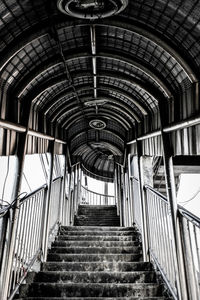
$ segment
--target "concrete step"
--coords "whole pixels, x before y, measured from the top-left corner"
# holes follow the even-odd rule
[[[98,262],[89,262],[91,263],[85,262],[47,262],[43,264],[43,271],[78,271],[99,272],[124,272],[145,271],[152,271],[153,269],[152,264],[147,262],[106,262],[104,261],[100,263]]]
[[[69,248],[74,247],[86,247],[88,248],[95,247],[133,247],[141,245],[139,241],[85,241],[70,241],[56,240],[52,245],[52,247],[65,247]]]
[[[135,232],[136,229],[133,227],[112,227],[106,226],[102,227],[98,226],[91,226],[89,229],[91,231],[131,231]],[[79,231],[84,231],[88,229],[89,228],[86,226],[61,226],[61,231]]]
[[[47,259],[48,261],[61,262],[88,262],[88,263],[97,261],[101,262],[105,261],[110,262],[115,261],[115,262],[119,261],[130,262],[138,261],[142,259],[142,253],[134,254],[60,254],[52,253],[54,254],[49,253]]]
[[[157,284],[147,283],[123,284],[125,283],[83,283],[85,284],[79,283],[34,283],[30,284],[27,284],[21,287],[20,292],[21,297],[31,296],[60,297],[125,297],[129,297],[133,296],[138,297],[150,297],[161,296],[162,292],[162,286]]]
[[[115,236],[93,235],[88,236],[68,235],[69,236],[63,235],[59,235],[57,239],[59,241],[65,241],[69,240],[74,241],[72,240],[81,241],[116,241],[134,241],[138,240],[138,238],[135,234],[135,236],[129,235],[131,236]]]
[[[60,235],[66,236],[77,235],[81,237],[82,236],[115,236],[125,236],[136,235],[138,234],[133,232],[135,231],[126,230],[128,231],[113,231],[115,230],[109,231],[87,231],[82,231],[76,230],[78,231],[73,230],[75,231],[62,231],[61,230]]]
[[[140,253],[141,251],[141,246],[132,247],[77,247],[77,246],[73,248],[71,247],[52,247],[49,253],[54,254],[52,253],[63,254],[69,253],[80,254],[91,254],[89,253],[96,254],[104,253],[107,254],[125,254]]]
[[[83,282],[88,283],[143,283],[141,282],[148,283],[155,283],[156,277],[154,272],[150,271],[146,271],[124,272],[83,272],[78,271],[68,272],[61,272],[57,271],[53,272],[49,272],[45,271],[47,272],[43,272],[35,273],[33,272],[29,274],[27,279],[27,283],[36,282],[47,282],[52,283],[52,282],[56,283],[61,282],[66,283],[64,282],[79,283]]]
[[[75,221],[74,224],[76,225],[78,225],[82,226],[80,225],[89,226],[87,227],[92,226],[98,226],[96,225],[103,226],[118,226],[120,225],[120,221],[114,222],[102,222],[100,219],[99,221],[97,220],[93,222],[87,221],[81,222],[83,221]]]
[[[170,300],[168,299],[170,298],[158,297],[113,297],[115,298],[105,297],[86,297],[82,298],[84,297],[58,297],[60,298],[54,297],[27,297],[25,298],[20,298],[17,300],[25,300],[23,299],[32,300],[67,300],[116,300],[114,299],[121,300]],[[169,299],[171,300],[173,300],[173,299]]]
[[[85,211],[103,211],[101,212],[106,213],[108,211],[113,211],[117,212],[117,207],[113,205],[79,205],[78,211],[80,212]]]

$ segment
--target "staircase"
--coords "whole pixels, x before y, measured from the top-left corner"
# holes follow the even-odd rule
[[[110,206],[96,205],[92,206],[84,205],[80,205],[78,209],[78,213],[76,217],[75,215],[75,220],[74,225],[77,226],[120,226],[120,218],[117,214],[117,210],[116,206]]]
[[[47,262],[43,264],[42,272],[36,273],[30,273],[27,279],[27,283],[20,288],[20,299],[37,300],[82,299],[104,299],[161,300],[167,299],[162,296],[163,290],[163,285],[156,283],[156,277],[151,264],[147,262],[142,262],[141,246],[138,233],[134,228],[129,228],[102,226],[92,226],[91,224],[95,223],[95,217],[90,220],[86,218],[85,223],[89,226],[61,227],[59,235],[49,251]],[[107,224],[104,217],[108,217],[107,210],[99,209],[102,215],[102,223]],[[90,213],[94,208],[86,208],[81,207],[79,212],[84,213],[90,209]],[[97,219],[98,224],[100,223],[100,214]],[[108,218],[108,222],[110,225],[110,219]]]

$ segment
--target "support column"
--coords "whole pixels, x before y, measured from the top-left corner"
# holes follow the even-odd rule
[[[104,189],[105,201],[105,205],[108,205],[108,196],[107,198],[108,194],[108,183],[106,182],[104,182]]]
[[[137,141],[136,143],[138,156],[137,158],[138,170],[139,188],[139,193],[141,212],[141,220],[142,236],[142,240],[143,256],[143,260],[145,261],[149,261],[148,239],[147,228],[146,206],[145,200],[144,185],[144,179],[142,175],[143,174],[142,169],[142,160],[141,162],[142,155],[141,146],[141,142]]]
[[[176,195],[176,188],[174,176],[173,163],[173,148],[168,133],[163,132],[163,129],[167,123],[166,113],[164,105],[159,102],[160,121],[161,125],[161,133],[163,149],[163,157],[165,173],[166,186],[167,190],[167,196],[169,204],[169,213],[172,229],[172,242],[174,250],[175,258],[177,262],[177,266],[178,270],[177,275],[177,281],[178,299],[183,300],[188,300],[188,295],[186,284],[186,274],[184,268],[183,255],[181,242],[180,235],[180,231],[178,217],[178,211]]]
[[[133,189],[132,185],[131,170],[131,159],[130,159],[131,157],[129,153],[128,158],[128,172],[127,170],[128,174],[128,194],[130,210],[130,226],[133,226],[134,220],[134,215],[133,198]]]
[[[117,175],[118,177],[117,172],[117,167],[115,164],[115,174],[114,185],[115,197],[115,201],[117,208],[117,213],[118,217],[120,215],[119,202],[118,187],[118,180]]]
[[[27,146],[28,133],[31,113],[31,103],[29,103],[26,108],[25,117],[24,123],[26,127],[26,132],[22,133],[19,134],[19,140],[17,152],[18,162],[18,168],[16,177],[15,190],[13,194],[16,201],[14,205],[13,212],[12,216],[11,217],[12,221],[11,222],[10,238],[8,242],[8,249],[7,262],[5,278],[3,286],[2,296],[2,300],[6,300],[8,296],[9,288],[9,283],[10,277],[12,270],[12,265],[14,252],[15,242],[17,231],[17,225],[19,214],[19,208],[20,200],[19,196],[21,191],[21,187],[23,174],[24,164]]]
[[[184,300],[188,300],[188,293],[186,283],[186,275],[184,266],[183,253],[182,244],[181,246],[180,230],[178,216],[178,211],[176,195],[176,188],[174,176],[173,164],[172,151],[170,147],[170,141],[168,135],[162,132],[163,150],[163,156],[165,171],[165,175],[167,192],[167,196],[169,203],[169,214],[171,217],[172,232],[173,232],[172,240],[174,248],[175,253],[175,257],[177,260],[177,266],[178,270],[177,274],[177,278],[179,282],[177,282],[177,286],[179,299]]]
[[[47,257],[48,245],[49,233],[50,219],[51,201],[51,194],[53,175],[54,160],[55,152],[55,141],[51,141],[53,142],[50,142],[50,158],[49,171],[48,184],[48,188],[46,198],[46,206],[44,223],[45,225],[43,236],[44,237],[43,242],[44,240],[43,249],[43,260],[46,261]]]
[[[118,197],[119,201],[120,215],[120,226],[124,227],[124,218],[123,201],[123,195],[122,178],[122,173],[121,166],[119,165],[117,165],[118,182]]]
[[[62,190],[62,200],[61,217],[61,222],[63,226],[66,226],[66,216],[67,212],[66,201],[66,191],[65,193],[66,187],[67,171],[67,154],[65,154],[65,158],[64,169],[63,175]]]

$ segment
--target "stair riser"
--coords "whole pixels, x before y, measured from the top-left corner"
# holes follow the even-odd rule
[[[115,299],[120,300],[174,300],[170,298],[156,297],[144,297],[140,298],[136,297],[113,297],[115,298],[108,297],[104,298],[100,297],[83,297],[85,298],[79,297],[75,298],[77,297],[70,298],[72,297],[63,298],[65,297],[60,298],[42,297],[26,297],[26,300],[62,300],[60,299],[65,300],[117,300]],[[24,298],[20,298],[17,300],[24,300]]]
[[[119,226],[120,224],[120,222],[119,221],[115,222],[111,221],[113,222],[104,222],[95,220],[94,222],[90,222],[90,221],[87,222],[83,221],[85,222],[78,221],[80,222],[75,221],[74,224],[76,226],[86,226],[90,227],[91,225],[91,227],[99,225],[97,226]]]
[[[94,242],[96,241],[55,241],[52,246],[55,247],[59,248],[60,247],[68,247],[66,248],[75,247],[84,247],[88,248],[93,247],[117,247],[115,248],[122,247],[135,247],[140,245],[141,244],[137,241],[127,241],[123,242],[117,241],[103,241],[105,242],[98,241]]]
[[[86,262],[62,262],[58,263],[54,262],[49,262],[43,264],[43,271],[82,271],[95,272],[93,271],[99,272],[103,271],[112,272],[122,272],[143,271],[151,271],[153,266],[149,263],[137,262],[126,263],[118,262],[101,262],[101,264],[98,263],[100,262],[92,262],[89,264]]]
[[[134,241],[139,239],[135,236],[96,236],[90,235],[92,236],[59,236],[57,240],[60,241],[71,240],[71,241],[75,240],[79,241],[83,240],[82,241],[86,240],[87,241]]]
[[[142,255],[140,254],[88,254],[48,254],[48,261],[61,262],[65,262],[63,261],[70,262],[91,262],[100,261],[98,262],[106,261],[110,262],[114,261],[119,262],[117,261],[131,262],[138,261],[142,259]]]
[[[103,227],[95,226],[97,227],[93,226],[95,227],[90,227],[90,231],[128,231],[128,230],[132,232],[136,232],[135,231],[132,227],[128,228],[129,227]],[[88,228],[84,226],[62,226],[61,229],[61,231],[83,231],[88,230]]]
[[[83,273],[77,272],[41,272],[37,274],[33,273],[31,274],[33,275],[28,277],[27,281],[29,283],[31,283],[34,279],[34,282],[43,282],[56,283],[60,282],[67,283],[71,282],[72,283],[151,283],[155,282],[155,276],[154,272],[128,272],[120,273],[92,272],[81,272]]]
[[[84,236],[132,236],[134,235],[132,231],[103,231],[105,232],[99,231],[72,231],[66,232],[60,232],[60,235],[63,236],[74,236],[76,235],[81,237]]]
[[[150,296],[161,296],[161,290],[159,286],[155,285],[151,286],[150,284],[139,284],[139,287],[136,283],[135,285],[131,284],[88,284],[84,285],[80,284],[39,284],[35,283],[33,284],[22,287],[21,292],[21,296],[24,297],[28,295],[31,296],[41,296],[49,297],[47,296],[56,297],[70,297],[74,296],[81,297],[92,297],[90,296],[98,297],[96,296],[103,297],[120,297],[127,296],[125,297],[135,296],[139,297]]]
[[[71,248],[63,247],[58,248],[56,247],[52,247],[49,253],[54,254],[52,253],[61,254],[68,254],[66,253],[73,254],[71,253],[78,254],[90,254],[88,253],[94,254],[98,254],[102,253],[109,254],[133,254],[140,253],[141,251],[141,247],[89,247],[84,247],[86,248],[80,247]]]

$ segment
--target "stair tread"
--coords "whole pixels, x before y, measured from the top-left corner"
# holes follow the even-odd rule
[[[121,246],[117,247],[67,247],[52,247],[49,253],[53,254],[54,253],[61,254],[68,253],[70,254],[75,253],[79,254],[84,253],[90,254],[88,253],[95,254],[106,253],[115,254],[120,253],[118,254],[129,253],[137,253],[141,251],[141,247],[139,246],[127,246],[129,247]]]
[[[110,261],[123,261],[132,261],[139,260],[140,257],[141,259],[141,253],[139,252],[135,254],[113,254],[107,253],[109,254],[104,253],[92,254],[94,253],[89,254],[81,253],[66,254],[62,254],[52,253],[54,254],[49,253],[48,256],[48,260],[55,261],[69,260],[70,261],[81,261],[90,263],[92,261],[105,261],[105,260],[109,262]]]
[[[61,300],[115,300],[113,299],[122,300],[169,300],[169,298],[159,297],[116,297],[112,298],[104,297],[84,297],[68,297],[60,298],[62,297],[57,298],[53,297],[26,297],[27,300]],[[19,298],[16,300],[24,300],[24,298]],[[171,300],[173,300],[172,298]]]
[[[106,230],[115,231],[122,231],[133,230],[133,231],[136,230],[132,227],[123,227],[115,226],[117,227],[103,226],[90,226],[90,228],[89,229],[92,230],[104,231],[104,230],[108,231]],[[83,230],[88,229],[88,228],[88,226],[61,226],[61,230],[70,230],[68,231],[78,230],[82,231]]]
[[[91,272],[85,271],[82,272],[78,271],[44,271],[46,272],[33,273],[28,276],[28,282],[34,281],[35,282],[71,282],[76,283],[74,282],[108,283],[113,283],[111,282],[120,283],[131,283],[140,282],[150,283],[155,282],[155,274],[153,271],[149,271],[119,272],[113,272],[103,271],[99,272],[95,271]]]
[[[93,296],[109,297],[133,296],[160,296],[162,291],[161,285],[154,283],[32,283],[25,286],[21,288],[21,292],[25,297],[28,293],[30,297],[34,295],[40,296],[44,296],[42,295],[49,296],[57,297],[70,296],[86,297]]]
[[[139,242],[137,241],[55,241],[52,246],[55,247],[59,248],[60,247],[75,247],[75,245],[78,247],[88,247],[86,248],[95,247],[109,247],[110,244],[112,248],[117,247],[134,247],[139,245]]]
[[[27,297],[26,295],[26,298],[17,298],[17,300],[25,300],[23,299],[30,300],[66,300],[116,300],[114,299],[123,300],[174,300],[171,298],[163,298],[162,296],[154,297],[126,297],[128,296],[120,297],[116,297],[116,296],[111,298],[109,297],[73,297],[37,297]]]
[[[84,271],[82,270],[91,271],[113,271],[111,270],[118,271],[122,271],[127,272],[125,271],[142,270],[140,271],[147,270],[152,270],[152,264],[147,262],[122,262],[117,261],[113,262],[101,262],[101,264],[98,263],[100,262],[93,262],[87,263],[89,262],[47,262],[43,264],[43,271],[49,270],[50,268],[51,272],[53,268],[54,272],[56,270],[69,270]]]

